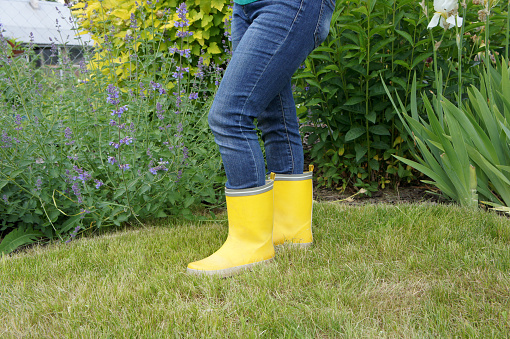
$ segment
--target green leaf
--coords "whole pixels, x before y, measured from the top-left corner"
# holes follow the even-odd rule
[[[396,39],[396,37],[392,37],[380,41],[375,44],[370,49],[370,59],[372,59],[376,53],[385,46],[392,42]]]
[[[403,37],[410,43],[411,47],[415,46],[414,45],[414,43],[413,39],[410,34],[404,31],[399,30],[395,29],[395,33],[396,32]]]
[[[345,141],[347,142],[355,139],[359,137],[365,133],[365,128],[361,127],[353,127],[346,133],[345,137]]]
[[[395,60],[392,62],[398,65],[400,65],[404,67],[409,70],[411,69],[411,68],[408,63],[402,60]]]
[[[427,58],[432,56],[432,53],[425,53],[420,55],[414,59],[412,64],[411,67],[413,69],[420,63],[427,59]]]
[[[369,149],[365,146],[361,146],[360,144],[356,144],[355,146],[356,158],[356,162],[359,162],[367,152],[368,150]]]
[[[308,106],[314,106],[320,103],[323,103],[324,101],[323,99],[319,98],[314,98],[312,99],[305,104]],[[306,106],[305,109],[306,111]]]
[[[381,125],[377,125],[369,127],[369,132],[370,132],[377,135],[391,135],[389,131],[385,126]]]
[[[33,243],[37,239],[44,235],[40,231],[36,231],[31,228],[24,229],[18,228],[8,233],[5,237],[0,244],[0,254],[6,254],[10,253],[19,247],[25,245]]]
[[[19,175],[24,172],[24,169],[19,169],[14,171],[9,175],[10,179],[14,179]]]
[[[378,171],[379,171],[380,167],[379,162],[377,160],[373,159],[372,158],[369,162],[368,161],[369,165],[373,170]]]
[[[74,227],[75,227],[75,224],[81,219],[81,215],[75,215],[77,216],[73,216],[66,220],[62,225],[59,231],[61,232],[59,233],[66,233]]]
[[[320,89],[321,87],[321,85],[317,81],[313,79],[307,79],[309,78],[305,79],[306,82],[311,85]]]
[[[195,200],[193,196],[188,196],[184,201],[184,207],[186,208],[193,204]]]
[[[347,101],[343,104],[348,106],[357,104],[364,101],[365,99],[365,97],[359,96],[355,96],[357,97],[352,97],[347,100]]]
[[[362,6],[357,8],[356,8],[352,10],[352,12],[356,12],[366,15],[364,16],[368,16],[368,13],[366,7]]]
[[[159,209],[155,217],[158,218],[163,218],[168,216],[164,211],[160,209],[160,211]]]

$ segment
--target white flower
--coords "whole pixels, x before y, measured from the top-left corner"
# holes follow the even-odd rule
[[[428,26],[429,29],[435,27],[439,24],[442,28],[447,29],[455,26],[460,27],[462,26],[463,19],[458,16],[458,0],[434,0],[434,8],[435,12]]]

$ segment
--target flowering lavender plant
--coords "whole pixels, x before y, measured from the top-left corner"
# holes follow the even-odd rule
[[[32,58],[9,58],[0,46],[0,81],[3,85],[0,100],[0,228],[4,234],[20,228],[39,232],[47,238],[59,238],[64,241],[71,241],[80,233],[125,222],[136,223],[169,215],[190,215],[194,205],[204,202],[209,206],[217,205],[224,179],[220,173],[221,165],[217,149],[207,125],[207,112],[216,87],[210,85],[221,76],[220,67],[204,65],[203,59],[193,65],[187,41],[191,35],[186,5],[182,4],[176,9],[174,25],[180,29],[174,38],[175,44],[164,52],[165,63],[155,68],[154,55],[136,51],[159,49],[150,42],[140,42],[137,38],[139,30],[137,17],[159,16],[145,6],[138,7],[136,16],[130,18],[130,38],[125,39],[131,53],[123,60],[109,42],[114,41],[115,37],[106,35],[101,69],[96,67],[97,63],[82,62],[78,71],[74,71],[70,60],[60,57],[57,69],[35,68],[37,57],[31,50],[26,51]],[[117,69],[134,66],[133,71],[126,79],[115,76]],[[164,16],[174,17],[169,10]],[[151,72],[137,72],[141,68]]]

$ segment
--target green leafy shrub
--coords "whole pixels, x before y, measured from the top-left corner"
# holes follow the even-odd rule
[[[402,100],[404,106],[409,110],[413,74],[417,75],[416,87],[430,98],[434,88],[435,68],[442,71],[445,97],[455,101],[459,85],[477,84],[480,58],[484,51],[484,23],[478,20],[478,6],[470,8],[464,16],[467,23],[463,33],[455,29],[428,31],[427,26],[434,12],[431,1],[421,3],[422,8],[414,1],[339,0],[333,17],[330,34],[324,45],[312,53],[305,66],[295,77],[297,88],[296,100],[300,107],[299,114],[304,124],[303,131],[309,134],[307,141],[310,146],[310,158],[317,164],[320,174],[319,183],[344,189],[348,186],[364,187],[373,190],[391,182],[396,184],[414,179],[412,168],[393,157],[410,158],[413,151],[413,141],[403,126],[387,96],[381,78],[385,81],[391,93],[396,93]],[[502,52],[508,29],[505,16],[501,14],[501,9],[495,7],[490,32],[492,54]],[[426,117],[423,101],[418,97],[418,109],[421,116]],[[456,33],[462,42],[461,59],[456,43]],[[440,44],[434,63],[434,47]],[[463,70],[461,80],[456,71],[459,67]]]
[[[154,73],[155,69],[159,70],[167,67],[168,61],[178,50],[182,50],[182,39],[178,36],[179,28],[175,24],[178,15],[170,10],[177,7],[180,2],[176,0],[142,1],[131,0],[127,1],[115,0],[84,0],[73,7],[73,13],[78,19],[80,30],[91,35],[98,47],[92,61],[95,67],[101,70],[104,74],[112,73],[113,77],[123,80],[132,78],[134,73],[141,75]],[[186,15],[192,35],[186,37],[187,49],[185,53],[193,56],[193,62],[197,62],[199,57],[203,57],[203,62],[208,65],[212,62],[219,64],[225,63],[228,56],[225,47],[229,44],[222,25],[229,22],[231,9],[225,1],[188,0],[184,2],[189,10]],[[152,56],[151,66],[139,64],[139,58]],[[167,82],[173,82],[168,72],[162,72],[158,75]],[[104,49],[105,45],[112,45],[111,49]]]
[[[0,49],[0,92],[4,100],[0,101],[0,236],[6,236],[0,245],[0,253],[5,253],[38,237],[70,240],[79,232],[92,231],[98,228],[171,215],[190,216],[193,206],[202,203],[212,206],[217,205],[222,193],[223,178],[220,157],[207,124],[207,113],[216,88],[209,85],[219,81],[221,68],[204,65],[201,58],[194,66],[197,70],[194,75],[185,76],[191,66],[191,58],[181,57],[170,58],[164,67],[117,82],[97,68],[86,68],[84,62],[77,71],[64,54],[59,56],[59,67],[54,71],[34,67],[35,55],[30,51],[32,62],[24,58],[9,59],[5,49]],[[178,8],[181,36],[183,41],[188,30],[185,19],[186,7]],[[174,83],[172,90],[157,81],[165,71],[170,73]],[[153,55],[137,57],[140,67],[147,69],[152,67]],[[104,45],[105,50],[113,49],[115,45],[111,42]],[[109,59],[105,56],[106,67],[114,69],[115,65],[108,64]],[[179,49],[188,49],[187,45],[184,40]],[[151,42],[144,42],[141,49]],[[3,38],[0,32],[0,46]]]

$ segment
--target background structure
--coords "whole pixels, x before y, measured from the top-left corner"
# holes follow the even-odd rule
[[[0,0],[0,24],[2,24],[4,30],[3,35],[8,39],[12,39],[23,48],[24,47],[32,44],[36,53],[41,55],[37,64],[51,66],[58,64],[58,54],[65,54],[74,64],[78,64],[83,58],[85,49],[92,48],[93,43],[91,37],[87,34],[83,35],[79,35],[70,10],[66,5],[61,3],[35,0]]]

